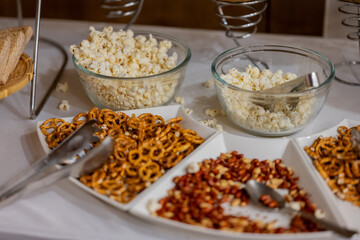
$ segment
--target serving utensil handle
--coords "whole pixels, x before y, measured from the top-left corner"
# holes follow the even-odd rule
[[[30,166],[20,172],[2,186],[0,188],[0,206],[5,205],[16,200],[24,194],[31,190],[31,191],[51,184],[69,175],[71,169],[69,164],[69,170],[67,167],[63,168],[59,168],[59,164],[68,163],[76,163],[75,158],[84,156],[84,148],[89,150],[92,148],[91,141],[95,139],[93,133],[99,129],[95,126],[96,120],[90,120],[84,124],[77,130],[75,131],[69,136],[56,148],[49,154],[43,157]],[[45,178],[46,180],[41,183]],[[84,158],[88,160],[85,156]]]
[[[344,237],[350,238],[357,234],[358,235],[360,234],[356,231],[348,229],[349,228],[342,227],[337,224],[331,222],[327,220],[318,218],[311,214],[301,211],[296,211],[289,208],[286,208],[287,211],[298,214],[302,217],[304,218],[312,221],[319,224],[322,227],[326,229],[330,230],[339,234],[343,236]]]

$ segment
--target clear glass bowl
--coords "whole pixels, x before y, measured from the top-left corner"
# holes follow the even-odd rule
[[[171,41],[172,46],[167,53],[170,57],[175,51],[178,57],[176,65],[173,69],[158,74],[140,77],[130,77],[124,78],[101,75],[86,69],[78,63],[73,54],[72,59],[83,87],[88,96],[95,105],[100,108],[108,108],[114,110],[122,110],[144,108],[166,105],[172,102],[184,80],[186,67],[191,57],[191,53],[189,48],[185,44],[173,37],[157,33],[143,32],[135,32],[135,35],[143,35],[148,39],[150,34],[159,42],[163,40]]]
[[[316,52],[311,50],[299,47],[273,44],[267,44],[265,45],[257,45],[233,48],[220,54],[213,62],[211,68],[215,81],[216,90],[218,98],[228,118],[234,123],[242,129],[254,135],[269,136],[283,136],[295,133],[308,125],[319,113],[326,100],[334,74],[334,69],[333,65],[327,58]],[[260,91],[252,91],[243,89],[229,83],[220,77],[228,73],[230,69],[234,68],[243,73],[249,65],[258,66],[262,69],[269,69],[274,73],[278,70],[285,72],[295,73],[299,77],[311,72],[317,72],[320,82],[320,86],[309,90],[290,93],[268,93]]]

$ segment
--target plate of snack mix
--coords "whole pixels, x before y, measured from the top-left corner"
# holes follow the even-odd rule
[[[301,149],[304,159],[311,167],[310,169],[316,177],[318,182],[329,197],[329,200],[334,207],[334,211],[343,216],[349,228],[360,229],[360,160],[360,156],[352,146],[351,137],[351,129],[356,128],[360,130],[360,122],[352,120],[346,119],[329,129],[310,136],[298,138],[294,139]],[[343,214],[349,212],[353,214]]]
[[[226,133],[219,133],[204,144],[202,151],[197,151],[166,175],[160,183],[153,188],[151,193],[145,196],[130,209],[130,213],[150,221],[173,226],[188,230],[203,232],[217,236],[241,239],[331,239],[335,236],[331,232],[323,230],[317,225],[298,216],[291,216],[279,211],[274,211],[252,204],[246,192],[245,183],[251,179],[262,182],[275,189],[284,195],[288,205],[292,208],[305,211],[314,215],[318,218],[324,218],[342,225],[342,218],[336,212],[313,172],[309,170],[310,166],[304,161],[300,150],[292,139],[255,139],[237,136]]]

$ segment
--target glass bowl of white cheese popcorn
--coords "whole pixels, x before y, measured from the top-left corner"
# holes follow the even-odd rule
[[[300,47],[272,44],[246,46],[234,48],[220,54],[213,62],[211,67],[214,78],[218,98],[226,114],[230,120],[242,129],[254,135],[279,137],[292,134],[306,127],[319,113],[326,100],[335,71],[332,63],[325,57],[314,51]],[[318,87],[308,88],[292,92],[270,93],[265,90],[312,72],[316,72],[320,83]]]
[[[122,30],[116,31],[110,26],[100,31],[91,26],[88,38],[84,40],[78,45],[71,45],[70,50],[73,55],[72,59],[80,80],[88,96],[97,107],[102,108],[109,108],[113,110],[120,110],[146,108],[169,104],[173,99],[180,88],[184,79],[186,67],[191,57],[191,53],[189,48],[185,44],[173,37],[158,33],[125,31]]]

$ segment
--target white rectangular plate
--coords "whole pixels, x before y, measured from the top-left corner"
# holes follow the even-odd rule
[[[189,128],[195,130],[198,134],[206,139],[208,139],[216,133],[216,131],[196,121],[189,116],[181,105],[172,105],[168,106],[164,106],[153,108],[123,111],[125,113],[130,116],[133,114],[137,116],[143,113],[150,113],[162,116],[166,120],[178,117],[182,117],[180,124],[183,128]],[[147,194],[157,183],[162,181],[162,178],[159,179],[154,183],[150,186],[144,190],[137,196],[133,200],[126,204],[121,203],[111,199],[104,195],[98,193],[92,189],[88,187],[83,184],[78,180],[74,178],[70,178],[70,181],[82,189],[97,197],[102,200],[111,205],[122,210],[127,210],[133,206],[136,202],[142,198],[142,196]],[[44,136],[40,129],[40,125],[45,121],[40,121],[36,123],[37,133],[41,144],[45,152],[48,153],[52,151],[49,149]],[[62,119],[70,123],[73,119],[73,117],[66,118]],[[201,145],[191,153],[188,157],[198,150],[201,146]],[[181,161],[183,161],[187,158],[185,158]]]
[[[319,185],[321,185],[321,189],[325,194],[329,196],[328,200],[334,207],[334,211],[337,215],[341,215],[344,219],[347,227],[353,229],[360,229],[360,207],[352,205],[351,203],[340,199],[333,194],[330,188],[313,165],[312,160],[303,149],[306,146],[311,146],[316,139],[321,135],[324,137],[329,137],[331,136],[336,137],[337,133],[337,128],[340,126],[352,127],[360,125],[360,122],[352,120],[345,119],[333,127],[321,132],[305,137],[296,138],[295,141],[298,146],[305,161],[311,167],[310,169],[313,173],[317,180]]]
[[[241,137],[225,133],[223,134],[218,134],[213,137],[197,151],[168,172],[158,184],[152,188],[151,194],[143,195],[141,200],[136,203],[130,210],[130,213],[150,221],[162,224],[166,224],[187,230],[195,231],[222,237],[241,239],[329,239],[333,239],[334,235],[328,231],[313,233],[291,234],[262,234],[240,233],[222,231],[200,227],[174,221],[151,215],[147,209],[147,204],[151,199],[158,200],[166,196],[168,190],[174,186],[172,179],[176,176],[180,176],[186,174],[186,168],[189,163],[194,162],[199,162],[205,159],[214,158],[225,152],[230,152],[234,150],[244,154],[246,158],[257,158],[260,160],[281,158],[284,164],[292,168],[297,176],[300,178],[299,185],[307,191],[310,195],[310,199],[325,212],[326,218],[340,224],[342,219],[337,216],[333,210],[336,207],[330,203],[327,196],[320,191],[322,186],[318,184],[318,180],[310,170],[308,164],[305,163],[301,154],[293,141],[288,139],[274,139],[252,138]],[[275,217],[282,223],[289,223],[289,216],[282,214],[275,214],[272,212],[262,212],[267,217],[266,221],[271,221]],[[248,205],[245,209],[247,215],[254,216],[258,216],[259,208],[256,213],[252,212],[254,207]]]

